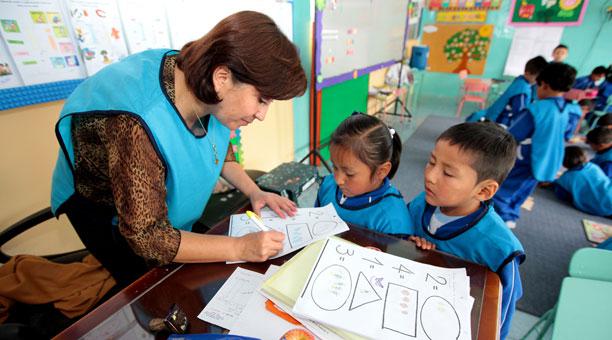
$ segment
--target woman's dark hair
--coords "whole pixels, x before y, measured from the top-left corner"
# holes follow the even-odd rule
[[[586,154],[580,147],[576,146],[569,146],[565,148],[565,153],[563,161],[563,166],[567,169],[571,169],[575,167],[579,166],[587,162]]]
[[[233,79],[238,82],[253,85],[264,100],[275,99],[284,100],[299,96],[305,92],[307,82],[296,48],[279,29],[272,19],[265,15],[254,11],[243,11],[231,15],[222,20],[209,32],[200,39],[187,43],[181,50],[176,60],[178,68],[184,72],[187,84],[196,97],[203,102],[209,104],[216,104],[221,101],[217,96],[212,79],[214,70],[218,67],[225,66],[231,71]]]
[[[555,62],[550,62],[539,74],[536,79],[538,85],[541,85],[542,82],[546,83],[553,91],[565,92],[569,91],[574,83],[577,73],[575,68],[568,64]]]
[[[401,140],[398,133],[386,126],[386,124],[376,117],[361,113],[354,113],[340,123],[331,136],[330,145],[338,146],[351,151],[361,161],[369,167],[373,177],[377,167],[387,161],[391,162],[391,168],[387,177],[391,180],[398,169],[402,147]]]

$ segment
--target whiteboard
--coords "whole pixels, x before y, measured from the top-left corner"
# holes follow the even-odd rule
[[[292,4],[286,1],[268,0],[225,0],[221,2],[210,0],[166,0],[166,10],[169,26],[171,27],[170,34],[173,49],[181,49],[183,45],[189,42],[200,38],[208,32],[222,19],[234,13],[245,10],[251,10],[263,13],[272,18],[286,36],[291,40],[293,35],[292,22]]]
[[[516,27],[513,38],[504,69],[504,75],[518,76],[523,74],[525,65],[529,59],[533,58],[540,55],[548,60],[554,48],[559,45],[563,31],[563,27]]]
[[[408,0],[354,0],[350,1],[327,1],[322,8],[317,8],[316,15],[316,55],[317,89],[329,86],[339,82],[347,80],[381,67],[389,65],[402,59],[407,25],[408,7]]]

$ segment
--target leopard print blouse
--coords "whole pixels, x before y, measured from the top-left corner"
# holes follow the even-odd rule
[[[152,265],[162,265],[172,262],[177,253],[181,239],[181,233],[170,224],[166,202],[165,169],[146,132],[137,119],[128,115],[107,116],[97,115],[89,116],[73,117],[71,128],[75,159],[75,169],[74,173],[77,193],[90,200],[109,207],[115,207],[119,217],[119,230],[136,253]],[[164,90],[173,103],[175,99],[174,82],[175,56],[167,56],[164,61],[162,79]],[[225,162],[236,161],[230,144]]]

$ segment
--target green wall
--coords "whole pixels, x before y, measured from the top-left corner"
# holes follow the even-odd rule
[[[321,142],[327,141],[339,123],[355,111],[366,112],[367,108],[367,97],[369,82],[369,76],[367,74],[352,80],[351,80],[325,88],[321,91],[322,100],[320,130],[320,138]],[[329,158],[328,148],[324,148],[321,153],[325,160]]]

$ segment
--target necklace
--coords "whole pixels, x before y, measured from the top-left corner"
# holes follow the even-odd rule
[[[208,134],[208,132],[204,126],[200,118],[197,114],[194,113],[194,115],[199,123],[201,125],[200,126],[207,136],[209,137],[208,140],[212,148],[214,154],[215,164],[216,165],[218,165],[219,161],[218,157],[217,152],[216,144],[212,140],[212,136]]]

